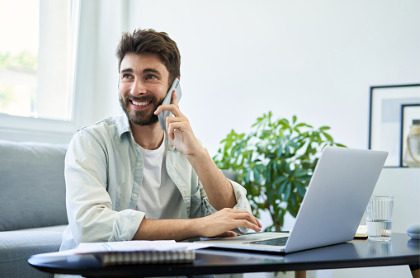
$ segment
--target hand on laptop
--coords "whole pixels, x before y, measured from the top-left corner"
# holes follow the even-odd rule
[[[201,236],[209,237],[222,236],[236,236],[237,234],[231,230],[238,228],[246,228],[251,229],[257,232],[261,231],[261,225],[257,218],[247,211],[243,210],[229,208],[225,208],[211,215],[204,217],[196,219],[197,223],[197,227]]]

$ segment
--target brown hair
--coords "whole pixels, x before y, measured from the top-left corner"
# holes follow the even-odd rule
[[[164,32],[157,32],[152,29],[135,29],[132,34],[128,32],[123,34],[117,49],[117,56],[119,60],[119,70],[124,57],[127,53],[144,54],[157,54],[161,61],[166,67],[169,73],[169,84],[171,84],[175,78],[180,76],[180,54],[176,43]]]

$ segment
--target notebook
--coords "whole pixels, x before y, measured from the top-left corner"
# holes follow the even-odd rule
[[[172,240],[157,240],[155,241],[139,240],[133,241],[107,242],[85,243],[81,243],[77,248],[72,251],[76,254],[88,254],[93,255],[101,261],[102,265],[139,264],[175,263],[189,263],[195,260],[195,249],[206,247],[205,245],[186,243],[179,243]]]
[[[76,248],[64,251],[39,254],[33,257],[38,257],[62,260],[64,256],[67,260],[71,260],[80,256],[93,256],[99,260],[103,266],[127,264],[140,264],[189,263],[193,262],[196,256],[195,250],[209,246],[206,244],[198,243],[176,242],[173,240],[157,240],[153,241],[141,240],[134,240],[132,241],[80,243]]]
[[[387,152],[368,150],[362,150],[332,147],[325,147],[317,164],[303,200],[293,228],[290,233],[277,233],[265,232],[248,234],[229,238],[206,239],[206,243],[213,248],[245,250],[278,253],[287,253],[345,242],[353,239],[368,202],[373,191],[387,156]]]
[[[190,263],[194,261],[195,257],[195,250],[169,250],[167,251],[129,251],[107,252],[101,252],[91,253],[100,260],[103,266],[115,265],[136,264],[151,264],[174,263]]]

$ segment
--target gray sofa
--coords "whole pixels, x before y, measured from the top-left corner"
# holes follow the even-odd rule
[[[39,253],[57,251],[61,242],[61,236],[67,222],[65,203],[64,158],[66,150],[65,146],[48,144],[32,143],[17,143],[0,140],[0,277],[53,277],[50,274],[36,270],[27,264],[27,260],[31,255]]]

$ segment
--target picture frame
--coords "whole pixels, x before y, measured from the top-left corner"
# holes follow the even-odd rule
[[[407,141],[406,139],[409,133],[410,127],[414,124],[416,123],[420,124],[420,103],[416,103],[418,104],[405,104],[401,105],[401,131],[400,136],[401,140],[400,149],[400,166],[403,167],[407,167],[407,166],[404,161],[404,151],[406,150],[407,146]]]
[[[368,146],[369,149],[386,151],[389,153],[384,167],[400,167],[401,155],[401,106],[408,104],[416,104],[420,103],[420,83],[414,84],[404,84],[372,86],[370,86],[369,113],[369,123]]]

